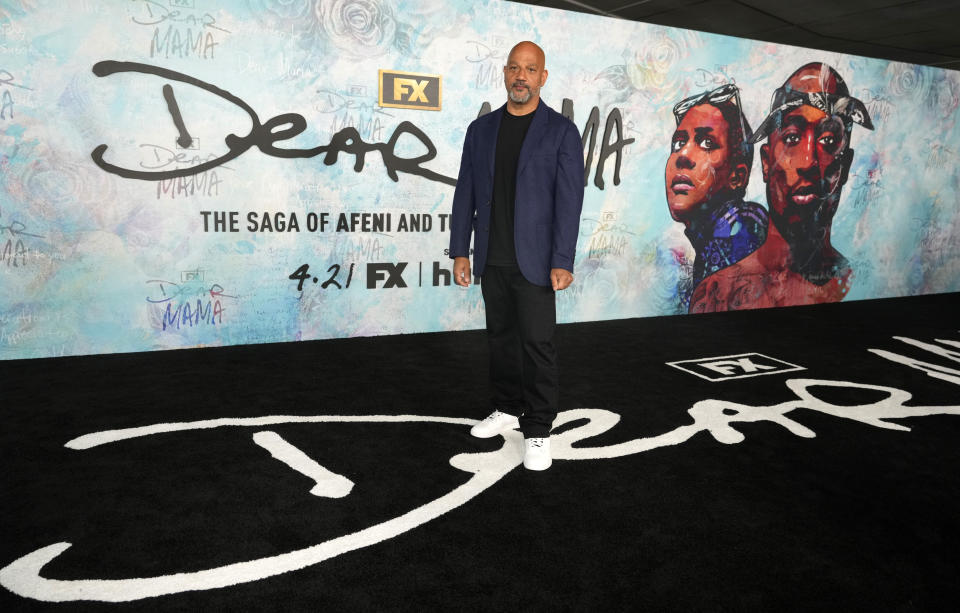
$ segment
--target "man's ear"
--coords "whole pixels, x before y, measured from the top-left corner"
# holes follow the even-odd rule
[[[841,161],[841,176],[839,185],[842,187],[847,181],[854,154],[854,148],[848,147],[843,153]]]
[[[543,87],[543,86],[546,82],[548,75],[548,71],[544,68],[542,75],[541,83],[540,83],[539,87]]]
[[[762,169],[763,182],[768,183],[769,179],[771,165],[768,158],[770,151],[769,144],[765,144],[760,147],[760,158]]]
[[[739,189],[745,189],[749,179],[749,169],[745,163],[739,163],[731,169],[728,182],[729,188],[735,191]]]

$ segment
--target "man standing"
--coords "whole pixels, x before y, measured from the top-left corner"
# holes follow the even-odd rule
[[[513,47],[503,70],[508,99],[504,106],[473,121],[467,130],[451,215],[450,255],[454,260],[454,282],[465,287],[471,283],[470,238],[474,236],[474,274],[480,278],[485,307],[490,360],[490,396],[493,413],[470,430],[473,435],[484,439],[519,426],[524,436],[524,467],[543,471],[551,465],[549,434],[557,412],[559,385],[556,350],[553,341],[556,318],[555,292],[567,288],[571,282],[584,188],[583,144],[575,125],[540,100],[540,90],[548,77],[543,49],[528,40]]]
[[[823,63],[810,63],[796,70],[774,94],[770,113],[754,134],[753,142],[768,137],[760,152],[771,222],[765,243],[747,258],[707,278],[694,290],[690,312],[701,312],[811,304],[843,300],[848,291],[852,270],[847,260],[831,243],[832,222],[854,155],[850,142],[853,124],[873,129],[867,110],[861,101],[851,96],[845,83],[836,70]]]

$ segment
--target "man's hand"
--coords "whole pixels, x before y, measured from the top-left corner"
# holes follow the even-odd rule
[[[573,282],[573,275],[567,270],[560,268],[552,268],[550,274],[553,290],[558,291],[565,289]]]
[[[467,287],[471,284],[471,271],[470,262],[468,257],[456,257],[454,260],[453,274],[455,283],[460,286]]]

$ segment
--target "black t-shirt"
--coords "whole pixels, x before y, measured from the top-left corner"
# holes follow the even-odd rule
[[[487,264],[499,266],[517,266],[514,237],[514,220],[517,165],[523,141],[532,121],[534,113],[519,116],[515,116],[505,111],[503,116],[498,135],[495,160],[493,197]]]

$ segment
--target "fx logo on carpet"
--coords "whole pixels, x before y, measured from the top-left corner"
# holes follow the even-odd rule
[[[712,382],[803,370],[803,367],[757,353],[746,353],[742,354],[670,362],[666,364]]]

